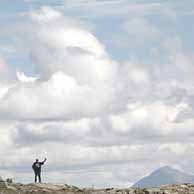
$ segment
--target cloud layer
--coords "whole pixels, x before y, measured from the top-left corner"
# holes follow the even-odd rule
[[[19,181],[27,182],[31,181],[31,164],[35,157],[48,158],[48,164],[44,168],[46,181],[60,182],[85,186],[128,186],[153,169],[168,164],[186,170],[194,170],[192,164],[194,147],[193,142],[193,128],[194,124],[193,115],[193,87],[194,59],[183,43],[179,36],[170,39],[169,35],[161,29],[148,16],[126,16],[119,25],[120,29],[119,39],[114,42],[124,48],[126,52],[134,49],[132,58],[123,62],[113,58],[108,52],[105,43],[99,39],[93,29],[80,19],[65,16],[62,12],[49,6],[43,6],[39,9],[27,12],[27,23],[24,29],[21,25],[17,33],[20,45],[27,54],[34,72],[24,72],[21,67],[17,69],[15,79],[9,75],[11,67],[4,58],[0,59],[0,75],[4,75],[0,80],[0,142],[4,145],[0,150],[2,156],[0,160],[0,173],[4,176],[10,176]],[[98,7],[109,6],[117,7],[124,4],[128,5],[126,1],[93,1],[89,3],[86,1],[72,2],[66,0],[64,6],[70,10],[75,9],[79,5],[85,8],[97,6],[96,13],[99,11]],[[141,9],[145,12],[149,9],[156,11],[164,6],[160,3],[143,4],[143,0],[141,5],[134,3],[125,8],[135,11]],[[143,55],[149,53],[149,57],[139,58],[141,51]],[[139,53],[135,55],[138,49]]]

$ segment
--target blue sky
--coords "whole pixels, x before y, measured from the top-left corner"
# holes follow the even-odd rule
[[[26,16],[27,12],[34,11],[41,8],[41,6],[50,6],[61,11],[65,16],[69,16],[75,18],[80,19],[92,26],[92,31],[98,38],[101,41],[105,44],[108,52],[115,60],[126,61],[131,58],[137,57],[149,62],[150,58],[150,50],[154,48],[159,48],[161,44],[149,42],[144,45],[137,45],[132,42],[131,45],[127,32],[123,30],[123,23],[134,18],[143,18],[147,20],[161,32],[165,38],[178,37],[183,45],[183,47],[191,52],[193,51],[193,35],[194,27],[191,25],[193,17],[193,1],[187,1],[187,3],[178,0],[176,1],[148,1],[128,1],[124,0],[118,1],[98,1],[91,3],[87,3],[87,1],[78,1],[74,3],[70,1],[62,1],[60,0],[56,1],[15,1],[11,3],[8,1],[1,1],[1,7],[0,20],[3,27],[2,34],[0,38],[1,44],[4,48],[1,49],[1,54],[8,56],[7,59],[13,66],[22,66],[26,73],[30,73],[25,66],[26,63],[31,63],[27,53],[18,53],[18,49],[16,32],[18,27],[23,25],[22,23],[28,22],[28,18]],[[16,54],[10,56],[10,47],[15,49]],[[146,6],[154,6],[156,10],[150,11]],[[89,8],[96,6],[92,4],[97,4],[95,11],[91,12]],[[128,5],[129,11],[124,10]],[[132,8],[137,6],[136,10]],[[121,12],[117,12],[120,8]],[[144,4],[146,8],[143,8]]]
[[[39,0],[7,1],[1,0],[0,5],[0,121],[0,143],[5,145],[0,151],[1,156],[0,163],[0,175],[13,177],[16,181],[31,182],[33,174],[30,166],[35,158],[48,158],[48,162],[44,169],[44,181],[73,184],[80,186],[121,187],[129,186],[152,170],[162,166],[169,165],[186,172],[194,173],[193,161],[194,157],[193,131],[194,123],[194,81],[193,77],[194,69],[194,40],[193,36],[194,32],[193,18],[194,14],[194,1],[168,0],[80,0]]]

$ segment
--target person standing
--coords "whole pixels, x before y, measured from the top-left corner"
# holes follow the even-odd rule
[[[45,163],[47,159],[45,157],[44,161],[40,162],[39,163],[39,159],[35,159],[37,160],[33,163],[32,168],[34,171],[35,177],[34,181],[36,184],[37,180],[37,176],[39,180],[39,183],[41,183],[41,166],[45,164],[43,163]]]

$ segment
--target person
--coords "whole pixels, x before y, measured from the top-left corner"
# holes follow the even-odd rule
[[[41,183],[41,166],[45,164],[43,163],[45,163],[47,159],[45,157],[44,161],[40,162],[39,161],[37,158],[36,161],[33,163],[32,168],[34,171],[35,177],[34,181],[36,184],[37,180],[37,176],[39,180],[39,183]]]

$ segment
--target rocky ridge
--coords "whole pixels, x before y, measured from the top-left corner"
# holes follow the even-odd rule
[[[110,188],[102,189],[84,188],[80,188],[73,186],[66,185],[46,184],[27,184],[13,183],[9,183],[4,181],[0,181],[0,194],[194,194],[194,185],[192,184],[182,184],[176,185],[164,186],[157,188],[142,189],[138,188],[128,188],[122,189]]]

